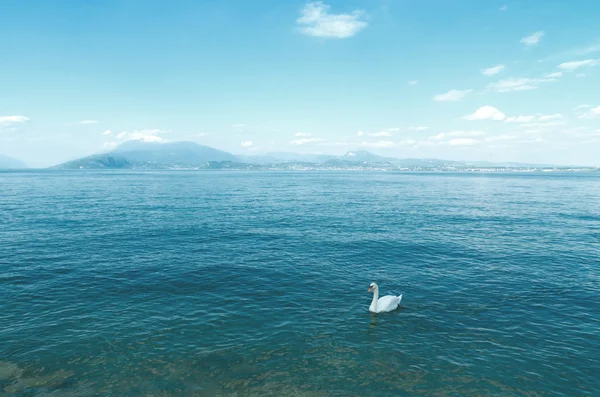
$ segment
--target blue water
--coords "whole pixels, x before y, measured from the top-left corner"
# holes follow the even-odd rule
[[[36,171],[0,174],[0,395],[37,396],[600,396],[600,177],[589,174],[504,174],[169,172]],[[403,294],[401,309],[377,316],[368,312],[371,296],[366,290],[374,280],[383,293]]]

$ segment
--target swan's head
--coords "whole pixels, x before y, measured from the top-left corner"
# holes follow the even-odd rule
[[[376,283],[372,282],[369,287],[368,292],[373,292],[373,291],[378,289],[378,287]]]

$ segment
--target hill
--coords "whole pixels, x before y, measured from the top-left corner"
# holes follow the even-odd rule
[[[210,162],[229,162],[236,163],[240,161],[237,157],[229,153],[191,142],[183,142],[163,143],[136,141],[127,141],[109,153],[97,154],[61,164],[51,168],[70,169],[126,169],[130,168],[141,169],[197,168],[206,166]]]

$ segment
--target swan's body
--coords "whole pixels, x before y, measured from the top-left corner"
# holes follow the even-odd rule
[[[402,294],[398,296],[391,295],[387,295],[379,298],[379,289],[377,283],[371,283],[370,287],[368,292],[373,292],[373,299],[368,311],[375,313],[388,312],[395,310],[399,305],[402,298]]]

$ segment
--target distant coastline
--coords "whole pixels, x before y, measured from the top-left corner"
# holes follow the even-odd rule
[[[139,141],[128,141],[109,153],[97,154],[61,164],[49,168],[56,169],[128,169],[151,170],[229,170],[298,171],[431,171],[492,172],[528,172],[541,171],[545,172],[568,171],[588,172],[597,171],[599,167],[581,166],[561,166],[549,164],[534,164],[510,162],[466,161],[456,161],[425,158],[415,158],[401,159],[380,156],[363,150],[349,151],[342,156],[321,154],[275,153],[253,156],[238,156],[210,147],[191,142],[160,143]]]
[[[599,172],[600,166],[588,166],[541,164],[510,162],[466,161],[443,160],[428,158],[408,158],[402,159],[380,156],[363,150],[349,151],[342,155],[285,153],[270,153],[254,156],[236,155],[192,142],[183,142],[161,143],[138,141],[127,141],[112,151],[93,155],[49,167],[44,169],[73,170],[222,170],[255,171],[371,171],[394,172]],[[23,163],[15,159],[4,156],[5,161],[0,164],[0,170],[9,170],[28,169]]]

